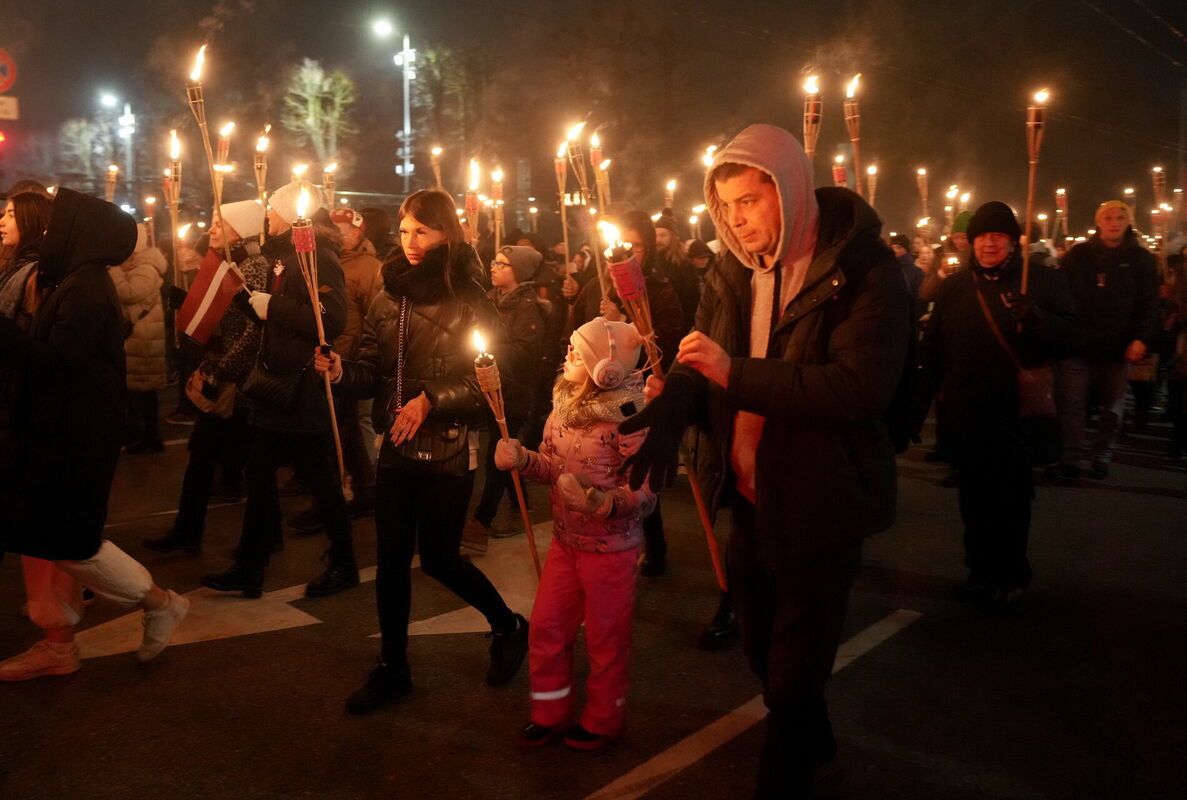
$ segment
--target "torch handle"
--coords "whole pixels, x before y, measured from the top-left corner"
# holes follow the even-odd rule
[[[510,472],[518,503],[533,563],[538,580],[542,570],[538,551],[530,518],[528,514],[524,491],[519,471],[513,468]],[[484,393],[493,412],[495,412],[496,421],[502,440],[510,440],[510,436],[503,410],[501,389],[495,389]]]
[[[344,492],[345,486],[345,472],[343,450],[334,404],[331,380],[328,372],[322,374],[325,390],[337,460],[338,472],[340,480],[340,487]]]

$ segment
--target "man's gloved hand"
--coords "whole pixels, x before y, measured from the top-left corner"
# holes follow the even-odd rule
[[[682,369],[667,375],[662,392],[647,404],[644,409],[619,425],[619,432],[629,434],[648,428],[647,438],[635,453],[624,462],[620,472],[629,474],[629,484],[632,489],[639,489],[650,473],[649,483],[652,489],[658,492],[669,486],[675,477],[678,465],[678,449],[684,430],[693,422],[694,400],[697,390],[697,378]]]
[[[1038,322],[1040,317],[1033,300],[1029,295],[1010,292],[1006,297],[1009,309],[1015,320],[1021,323],[1030,325]]]
[[[563,505],[571,510],[601,519],[608,519],[613,511],[613,500],[609,494],[590,485],[586,476],[570,473],[563,473],[558,477],[556,485]]]
[[[249,302],[257,317],[261,320],[267,320],[268,308],[272,296],[268,293],[256,291],[252,291],[249,298]]]
[[[495,466],[501,470],[522,469],[528,462],[527,451],[517,439],[500,439],[496,444],[494,458]]]

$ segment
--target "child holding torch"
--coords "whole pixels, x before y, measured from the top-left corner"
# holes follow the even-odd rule
[[[517,736],[523,747],[540,746],[562,733],[565,744],[580,750],[601,749],[619,734],[624,720],[638,551],[644,542],[642,521],[655,507],[656,497],[647,485],[631,491],[618,470],[645,438],[645,430],[622,436],[616,426],[643,406],[642,375],[635,371],[643,341],[633,325],[597,317],[573,332],[562,374],[554,387],[553,404],[539,452],[529,451],[513,438],[498,442],[494,460],[499,469],[517,469],[529,479],[550,484],[555,536],[546,559],[532,615],[529,637],[531,718]],[[565,729],[573,714],[572,649],[582,621],[591,668],[586,687],[587,703],[576,726]]]

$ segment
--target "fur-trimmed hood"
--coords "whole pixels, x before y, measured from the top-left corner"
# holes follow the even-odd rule
[[[618,389],[593,391],[576,405],[570,400],[580,387],[562,378],[555,384],[553,394],[553,414],[560,425],[572,428],[585,428],[597,422],[609,422],[617,425],[644,407],[644,397],[642,391],[643,379],[641,374],[635,373]],[[627,404],[634,404],[634,409],[622,410]]]
[[[473,291],[484,294],[481,282],[482,270],[478,255],[470,245],[465,244],[452,251],[448,245],[441,245],[428,251],[419,265],[413,265],[401,250],[381,267],[384,289],[391,295],[397,297],[407,297],[419,306],[438,305],[448,300],[451,295],[467,295]]]

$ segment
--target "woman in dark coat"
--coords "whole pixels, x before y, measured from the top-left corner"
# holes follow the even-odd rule
[[[375,521],[378,544],[377,602],[383,643],[379,664],[347,702],[348,712],[362,715],[409,693],[412,688],[407,652],[413,549],[417,550],[423,572],[437,579],[485,615],[493,631],[487,683],[495,686],[510,680],[521,665],[527,650],[527,620],[510,610],[488,579],[458,552],[477,466],[477,427],[489,413],[474,372],[473,329],[484,331],[489,341],[504,341],[499,314],[480,285],[481,269],[473,249],[464,240],[452,199],[443,192],[428,190],[409,195],[399,211],[399,229],[402,251],[382,267],[384,290],[374,300],[366,320],[359,362],[342,362],[339,356],[315,358],[315,365],[361,398],[374,396],[373,415],[375,430],[384,432],[377,475]]]
[[[0,680],[22,680],[43,675],[67,674],[80,668],[73,634],[81,612],[81,585],[99,596],[147,610],[144,640],[137,656],[143,661],[154,658],[167,644],[189,608],[186,599],[153,585],[149,572],[103,537],[109,493],[120,450],[125,407],[124,314],[106,269],[127,259],[136,243],[134,219],[111,204],[62,188],[56,196],[40,250],[36,282],[37,307],[29,332],[0,314],[0,358],[20,381],[13,413],[12,471],[0,490],[0,536],[6,550],[23,554],[30,619],[46,630],[46,639],[23,654],[0,663]]]

